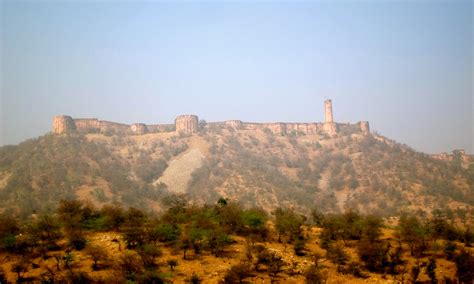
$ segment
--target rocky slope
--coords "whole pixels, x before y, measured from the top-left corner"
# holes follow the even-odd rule
[[[118,203],[151,210],[161,210],[163,198],[171,194],[186,194],[189,199],[198,203],[214,202],[221,196],[238,202],[247,207],[258,206],[270,211],[278,206],[291,207],[307,215],[313,207],[325,211],[342,211],[347,208],[353,208],[365,213],[371,213],[388,216],[409,210],[430,212],[435,209],[445,209],[472,210],[474,203],[474,167],[455,158],[451,161],[440,161],[381,136],[347,131],[334,137],[323,135],[277,135],[261,130],[234,130],[226,127],[212,129],[189,136],[170,133],[156,133],[139,136],[119,136],[96,134],[47,135],[27,141],[15,146],[0,147],[0,209],[25,216],[38,212],[52,210],[58,200],[76,198],[88,200],[98,206],[108,203]]]

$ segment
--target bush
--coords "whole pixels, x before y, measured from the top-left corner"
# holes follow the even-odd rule
[[[304,273],[305,280],[307,284],[319,284],[326,283],[328,277],[327,272],[322,270],[318,265],[314,264],[309,267]]]
[[[337,265],[337,268],[339,272],[343,264],[344,266],[349,259],[349,255],[345,252],[344,245],[340,242],[336,242],[338,243],[332,243],[327,249],[327,258]]]
[[[461,283],[472,283],[474,279],[474,270],[472,269],[474,266],[474,256],[467,251],[463,250],[455,257],[454,261],[456,264],[457,270],[457,274],[456,274],[458,278]]]
[[[301,238],[299,238],[295,241],[294,246],[294,251],[297,256],[303,256],[306,254],[304,253],[305,247],[305,240]]]
[[[85,248],[87,241],[82,232],[78,231],[68,232],[69,245],[75,249],[77,250],[81,250]]]
[[[187,283],[196,284],[198,284],[202,282],[202,280],[194,271],[192,275],[192,276],[186,280]]]
[[[358,254],[361,260],[365,263],[365,267],[370,271],[375,272],[384,272],[385,267],[389,267],[388,256],[389,248],[387,244],[381,241],[373,242],[367,241],[369,240],[364,240],[359,243],[357,249]]]
[[[93,246],[88,246],[85,251],[87,255],[88,255],[92,258],[93,262],[92,269],[94,270],[98,270],[99,268],[99,261],[105,262],[108,258],[108,253],[103,247],[95,245]]]
[[[444,248],[444,252],[446,256],[447,260],[452,260],[455,256],[455,252],[457,247],[455,243],[451,241],[447,241],[445,244]]]
[[[344,272],[348,273],[358,278],[368,278],[368,276],[367,275],[363,273],[360,263],[354,262],[350,262],[344,270]]]
[[[170,267],[170,270],[173,271],[174,271],[174,267],[175,267],[178,265],[178,261],[175,259],[169,259],[168,258],[167,263]]]
[[[126,280],[135,281],[136,281],[139,275],[141,275],[144,270],[143,265],[143,263],[140,257],[136,252],[130,251],[125,251],[120,257],[118,263],[118,269]]]
[[[237,283],[242,283],[243,280],[251,275],[251,268],[249,264],[242,263],[232,266],[229,270],[224,277],[224,283],[234,283],[239,282]]]

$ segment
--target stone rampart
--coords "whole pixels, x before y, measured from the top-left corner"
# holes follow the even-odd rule
[[[429,155],[433,158],[438,160],[447,161],[459,160],[463,166],[468,167],[470,163],[474,162],[474,155],[472,155],[466,154],[465,150],[461,149],[457,149],[459,150],[453,150],[451,154],[444,152],[437,154],[435,154]]]
[[[198,117],[195,115],[180,115],[175,119],[176,131],[177,132],[185,133],[186,134],[190,134],[194,133],[198,131]]]
[[[175,131],[175,124],[154,124],[152,125],[147,125],[148,131],[148,132],[152,133],[167,132],[171,132]]]
[[[76,128],[74,121],[71,116],[62,115],[58,115],[53,118],[53,130],[52,128],[53,133],[57,134],[61,134],[66,133],[72,131],[74,131]]]
[[[371,133],[368,121],[361,121],[356,124],[342,123],[337,123],[333,122],[332,104],[331,100],[326,100],[324,104],[324,110],[325,120],[321,123],[286,123],[282,122],[268,123],[263,123],[243,122],[239,120],[229,120],[222,122],[199,123],[197,115],[180,115],[176,117],[174,124],[158,124],[148,125],[141,123],[135,123],[131,125],[99,120],[96,118],[86,118],[74,119],[69,116],[62,115],[53,117],[53,133],[58,134],[75,131],[86,133],[104,133],[119,134],[142,135],[147,133],[170,132],[175,131],[179,133],[192,134],[199,131],[199,127],[205,128],[220,128],[229,127],[238,130],[259,130],[263,131],[267,130],[274,134],[282,135],[289,134],[299,135],[325,134],[332,136],[342,133],[351,133],[358,132],[366,134]]]

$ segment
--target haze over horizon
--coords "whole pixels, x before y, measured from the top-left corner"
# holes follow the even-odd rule
[[[333,100],[334,117],[337,122],[355,122],[368,119],[372,130],[426,153],[449,152],[454,149],[464,149],[473,154],[473,56],[472,1],[400,2],[262,2],[258,3],[124,2],[55,2],[1,1],[1,50],[0,145],[13,144],[44,134],[51,130],[52,116],[61,114],[127,123],[171,123],[178,114],[192,113],[210,122],[236,119],[259,122],[300,122],[323,121],[323,102],[326,97]]]

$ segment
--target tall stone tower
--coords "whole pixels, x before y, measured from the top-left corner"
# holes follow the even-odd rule
[[[186,134],[190,134],[194,133],[198,131],[198,117],[195,115],[179,115],[175,120],[176,133],[177,132],[181,132]]]
[[[325,114],[324,112],[325,116],[323,126],[323,131],[328,134],[332,136],[336,135],[337,131],[337,126],[335,122],[334,124],[333,117],[332,106],[332,102],[330,99],[326,99],[324,104]]]
[[[52,129],[54,134],[60,134],[64,133],[69,132],[76,129],[75,123],[71,116],[60,115],[59,116],[55,116],[53,119],[53,129]]]
[[[325,118],[324,122],[327,123],[332,123],[333,121],[332,103],[333,102],[329,99],[325,100],[324,109],[325,107]]]

